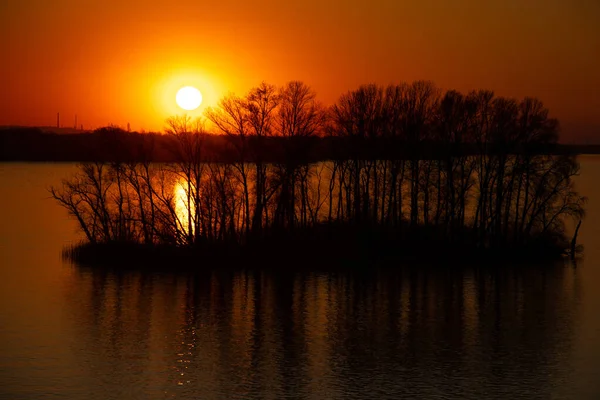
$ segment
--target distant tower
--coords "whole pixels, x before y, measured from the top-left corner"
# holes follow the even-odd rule
[[[57,128],[60,128],[60,117],[58,112],[57,115]]]
[[[130,132],[130,124],[128,121],[127,126],[127,131]]]

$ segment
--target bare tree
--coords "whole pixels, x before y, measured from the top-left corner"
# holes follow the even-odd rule
[[[279,134],[287,139],[284,144],[284,158],[285,162],[278,165],[278,179],[280,187],[275,214],[276,223],[281,226],[286,225],[290,228],[294,226],[296,218],[296,191],[299,183],[299,195],[301,203],[300,212],[300,220],[305,225],[307,220],[307,199],[309,187],[310,168],[308,164],[301,160],[306,160],[308,148],[304,147],[308,144],[303,139],[317,134],[322,130],[324,122],[324,109],[316,100],[316,93],[308,86],[302,82],[291,81],[279,90],[279,105],[276,117],[276,124]]]

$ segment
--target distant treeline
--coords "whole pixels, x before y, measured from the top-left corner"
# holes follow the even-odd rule
[[[282,237],[300,249],[330,247],[340,254],[365,243],[387,243],[391,249],[409,251],[456,251],[533,252],[541,257],[557,255],[570,248],[564,227],[568,217],[577,222],[583,218],[585,199],[574,190],[572,178],[580,170],[574,154],[557,151],[558,125],[539,100],[528,98],[521,101],[497,97],[488,91],[477,91],[464,95],[454,91],[442,93],[429,82],[420,82],[382,87],[368,84],[346,94],[331,108],[322,107],[309,87],[298,81],[279,88],[263,83],[243,97],[229,96],[205,114],[220,136],[207,135],[203,123],[184,117],[170,118],[165,134],[145,136],[108,128],[93,132],[100,154],[111,155],[110,161],[83,164],[79,173],[51,193],[78,221],[90,244],[124,243],[206,249],[228,248],[269,243],[270,248],[285,248]],[[153,163],[159,143],[166,156],[164,165]]]
[[[66,162],[119,161],[127,162],[132,161],[177,162],[177,155],[171,151],[174,139],[167,134],[128,132],[116,127],[104,127],[91,132],[68,134],[46,133],[37,128],[13,128],[0,130],[0,161]],[[425,158],[435,158],[450,151],[454,153],[475,155],[481,152],[475,143],[463,143],[451,148],[442,143],[431,140],[424,140],[417,145],[410,146],[401,138],[380,138],[374,139],[333,136],[312,136],[293,139],[275,136],[253,138],[246,143],[250,150],[246,156],[246,161],[252,161],[249,155],[258,155],[262,160],[270,162],[279,162],[289,156],[290,147],[295,147],[293,154],[307,162],[326,160],[343,159],[354,156],[366,159],[382,159],[405,158],[415,150]],[[241,161],[241,156],[237,150],[240,139],[221,134],[202,133],[205,137],[205,151],[202,156],[205,161],[224,162]],[[600,145],[569,145],[555,143],[540,145],[532,145],[527,148],[527,152],[542,154],[600,154]],[[526,149],[518,148],[512,151],[523,151]]]

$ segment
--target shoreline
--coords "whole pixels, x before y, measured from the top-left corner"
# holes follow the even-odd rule
[[[201,148],[196,161],[207,163],[232,163],[247,162],[304,164],[330,160],[412,160],[417,153],[420,160],[444,159],[448,157],[461,157],[502,154],[561,155],[600,154],[600,145],[589,145],[554,143],[538,143],[534,144],[516,143],[505,144],[499,143],[468,141],[457,143],[448,143],[441,139],[427,139],[412,141],[402,137],[379,137],[375,138],[331,136],[286,137],[278,136],[256,137],[244,137],[218,134],[204,133],[196,137]],[[172,163],[186,161],[174,150],[177,141],[174,135],[167,134],[127,132],[118,129],[106,128],[87,133],[57,134],[44,133],[37,128],[0,131],[0,162],[77,162]]]
[[[369,269],[375,264],[398,268],[414,262],[439,264],[449,268],[459,267],[465,264],[476,263],[493,264],[511,262],[551,262],[568,259],[566,241],[560,240],[552,241],[547,238],[537,238],[528,245],[481,248],[467,242],[460,242],[424,236],[423,228],[413,232],[412,238],[409,233],[387,232],[380,230],[360,230],[347,226],[327,227],[323,226],[292,233],[274,232],[266,236],[250,240],[244,244],[222,242],[202,243],[189,246],[182,246],[163,244],[145,244],[130,242],[94,243],[84,242],[64,249],[63,257],[81,266],[160,271],[198,271],[220,269],[259,269],[289,271],[307,271]]]

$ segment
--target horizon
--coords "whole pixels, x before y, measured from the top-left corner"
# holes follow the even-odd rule
[[[128,132],[136,134],[153,134],[164,135],[168,134],[165,129],[148,131],[144,130],[133,130],[127,131],[126,127],[108,124],[91,129],[86,128],[82,129],[66,126],[62,126],[58,127],[49,125],[45,126],[29,125],[0,125],[0,130],[17,129],[27,129],[32,128],[42,130],[43,133],[67,134],[73,134],[92,133],[103,128],[116,128],[125,132]],[[579,146],[596,146],[600,145],[600,137],[592,138],[576,138],[569,137],[570,141],[566,141],[563,135],[559,133],[557,144]],[[215,128],[211,129],[207,129],[203,134],[218,136],[227,136],[227,134],[220,132]]]

